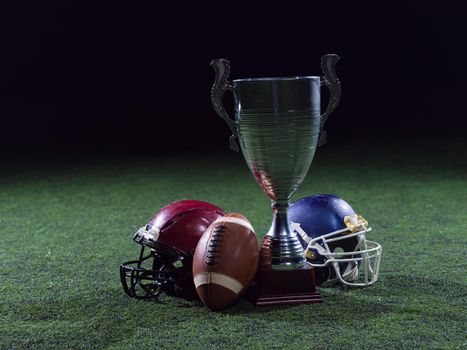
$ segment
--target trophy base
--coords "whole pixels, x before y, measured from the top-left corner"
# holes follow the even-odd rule
[[[308,266],[303,268],[294,270],[269,270],[259,269],[254,282],[245,295],[245,299],[251,302],[257,307],[307,303],[315,303],[324,302],[319,292],[316,292],[314,271],[312,267]]]

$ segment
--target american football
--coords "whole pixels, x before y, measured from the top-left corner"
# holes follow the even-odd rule
[[[240,213],[231,213],[213,222],[200,239],[196,248],[193,260],[193,270],[194,282],[198,295],[205,305],[214,310],[223,309],[238,300],[254,279],[257,270],[259,258],[259,248],[256,235],[248,219]]]

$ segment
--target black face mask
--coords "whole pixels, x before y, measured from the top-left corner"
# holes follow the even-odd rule
[[[197,294],[193,283],[192,270],[192,257],[179,255],[168,249],[151,249],[149,254],[145,256],[145,246],[143,245],[138,259],[126,262],[120,265],[120,280],[125,293],[131,297],[139,299],[155,299],[159,296],[161,292],[177,295],[190,299],[196,298]]]

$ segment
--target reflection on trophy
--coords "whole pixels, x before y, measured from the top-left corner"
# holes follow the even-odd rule
[[[289,200],[303,181],[312,162],[317,146],[326,143],[326,134],[323,127],[328,116],[337,106],[340,96],[340,84],[335,73],[335,65],[340,58],[336,55],[326,55],[321,58],[321,67],[325,76],[302,76],[267,78],[254,78],[233,80],[232,84],[227,80],[230,72],[229,60],[217,59],[211,63],[216,72],[215,82],[212,89],[211,96],[214,109],[227,123],[231,129],[230,148],[238,151],[237,138],[248,165],[257,182],[271,200],[274,214],[272,224],[261,245],[260,266],[256,280],[250,294],[256,305],[274,305],[288,303],[318,302],[322,300],[315,288],[315,280],[313,268],[306,263],[302,246],[295,233],[291,230],[287,214]],[[223,106],[222,101],[223,93],[228,90],[233,91],[235,102],[235,120],[230,119]],[[320,114],[320,85],[326,85],[330,90],[330,101],[324,114]]]

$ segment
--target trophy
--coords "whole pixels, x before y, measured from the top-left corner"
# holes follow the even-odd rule
[[[271,200],[274,214],[271,227],[262,242],[260,254],[260,266],[254,283],[249,293],[249,297],[257,306],[285,304],[321,302],[322,298],[315,288],[315,280],[313,268],[307,264],[302,246],[296,234],[290,227],[287,214],[290,199],[303,181],[312,162],[317,146],[326,143],[326,133],[323,129],[326,119],[339,103],[341,87],[335,72],[335,65],[339,59],[338,55],[329,54],[321,57],[321,66],[324,76],[303,76],[237,79],[229,83],[230,66],[229,61],[222,59],[212,60],[211,65],[215,71],[215,81],[211,91],[211,98],[214,110],[226,121],[232,132],[230,139],[230,148],[238,152],[237,138],[248,166],[259,185]],[[234,93],[235,119],[230,119],[223,105],[222,98],[227,89]],[[330,90],[330,100],[324,115],[320,113],[320,85],[326,85]]]

